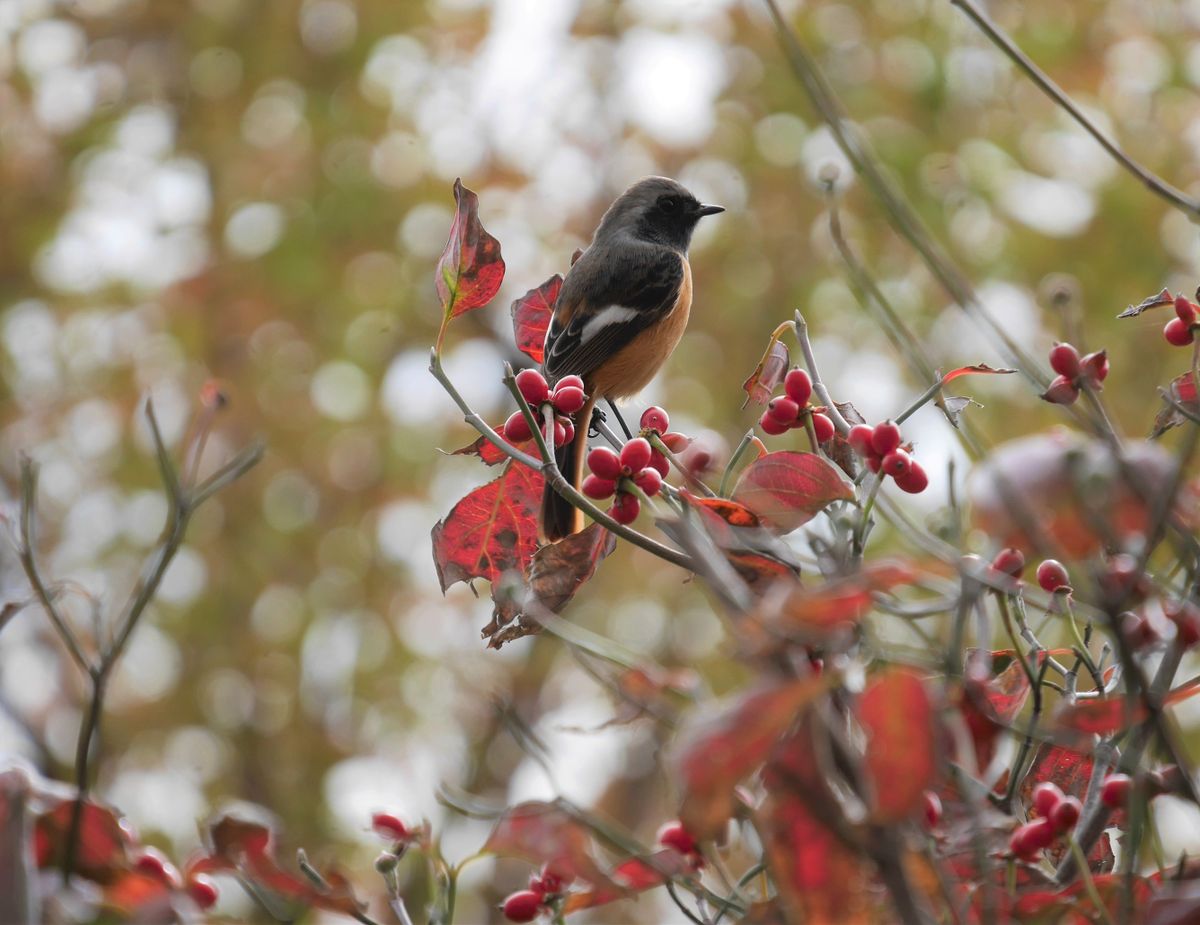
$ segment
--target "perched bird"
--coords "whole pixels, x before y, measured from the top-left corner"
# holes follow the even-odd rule
[[[558,467],[576,488],[581,484],[589,426],[595,403],[601,399],[612,400],[633,395],[647,385],[676,347],[687,324],[692,301],[692,279],[687,253],[693,232],[700,218],[724,211],[720,206],[701,204],[687,189],[669,178],[650,177],[634,183],[607,209],[588,247],[568,271],[557,299],[545,342],[544,371],[551,383],[571,374],[582,377],[589,400],[577,415],[574,440],[556,451]],[[583,529],[583,515],[547,485],[543,501],[542,523],[544,538],[551,542]]]

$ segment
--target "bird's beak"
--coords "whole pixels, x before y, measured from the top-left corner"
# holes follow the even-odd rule
[[[718,205],[706,204],[701,204],[696,212],[697,216],[701,217],[720,213],[725,211],[724,207]]]

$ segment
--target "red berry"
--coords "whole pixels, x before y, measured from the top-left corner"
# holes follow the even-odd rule
[[[835,426],[830,418],[826,415],[822,413],[813,413],[811,417],[815,437],[818,443],[824,443],[833,438],[835,431]]]
[[[568,419],[556,416],[554,424],[554,445],[557,447],[565,446],[573,439],[574,433],[574,428],[572,423]]]
[[[648,466],[634,476],[634,483],[648,496],[653,497],[661,490],[662,484],[662,478],[657,470],[652,467]]]
[[[535,892],[544,897],[548,895],[555,895],[562,892],[564,885],[563,878],[553,871],[546,864],[539,873],[532,875],[529,882],[529,890]]]
[[[622,467],[632,473],[638,472],[645,468],[650,462],[652,450],[651,444],[644,438],[638,437],[630,440],[625,444],[620,453],[620,460]]]
[[[660,434],[667,432],[669,425],[669,418],[665,410],[660,407],[655,406],[651,406],[644,411],[640,420],[641,429],[650,430]]]
[[[1176,643],[1185,651],[1200,642],[1200,611],[1189,601],[1175,601],[1164,604],[1164,613],[1176,626]]]
[[[1010,841],[1010,849],[1015,856],[1024,860],[1033,860],[1041,850],[1047,847],[1052,843],[1055,833],[1051,823],[1046,819],[1038,819],[1020,826],[1013,834]]]
[[[576,375],[570,375],[558,380],[555,384],[556,390],[566,387],[574,387],[584,389],[585,385],[581,377]]]
[[[1054,808],[1064,797],[1063,791],[1055,784],[1049,781],[1045,781],[1036,785],[1032,792],[1033,806],[1039,816],[1048,817]]]
[[[879,473],[881,469],[883,457],[873,453],[866,457],[866,462],[868,467],[872,473]]]
[[[581,485],[581,492],[590,498],[601,500],[612,496],[616,490],[616,481],[593,474],[589,474],[584,479]]]
[[[510,922],[525,923],[532,922],[538,917],[543,905],[543,895],[532,890],[527,890],[514,893],[507,897],[503,904],[503,913]]]
[[[134,860],[134,868],[140,872],[157,880],[172,889],[178,889],[181,884],[181,879],[178,871],[169,859],[157,849],[152,847],[144,847]]]
[[[1113,809],[1123,809],[1127,805],[1132,788],[1133,780],[1128,774],[1120,773],[1115,773],[1107,776],[1102,783],[1101,800],[1104,805]]]
[[[928,827],[932,829],[937,826],[941,819],[943,810],[940,798],[935,792],[927,790],[923,792],[923,800],[925,819]]]
[[[1174,309],[1179,320],[1189,326],[1196,321],[1197,315],[1196,306],[1192,303],[1184,296],[1180,295],[1175,298],[1174,303]]]
[[[652,450],[649,466],[653,468],[664,478],[668,477],[670,470],[670,463],[666,456],[655,447]]]
[[[904,450],[897,449],[885,455],[882,460],[881,469],[887,475],[898,477],[905,475],[911,469],[912,459]]]
[[[614,504],[610,507],[609,513],[612,518],[620,524],[627,525],[635,521],[640,513],[640,503],[637,497],[631,494],[620,492],[616,497]]]
[[[586,395],[582,389],[574,386],[560,386],[556,390],[552,399],[555,409],[562,414],[573,414],[581,409],[586,401]]]
[[[1064,796],[1052,809],[1049,816],[1051,824],[1056,832],[1063,833],[1070,831],[1079,820],[1082,810],[1082,805],[1079,799],[1073,796]]]
[[[662,442],[667,449],[676,454],[686,450],[692,441],[692,438],[680,433],[664,433],[661,438]]]
[[[383,838],[394,841],[403,841],[408,839],[411,833],[405,824],[395,815],[384,812],[377,812],[372,815],[371,824],[372,828],[376,834]]]
[[[508,418],[502,428],[504,437],[511,443],[520,443],[532,439],[532,433],[522,411],[516,411]]]
[[[813,391],[812,381],[808,373],[804,369],[795,368],[789,371],[784,381],[785,392],[790,400],[794,401],[798,406],[803,407],[808,403]]]
[[[1059,561],[1052,559],[1047,559],[1039,564],[1036,574],[1038,583],[1046,592],[1054,592],[1061,589],[1070,590],[1069,577],[1066,569]]]
[[[928,486],[928,477],[921,465],[913,459],[907,472],[900,476],[895,477],[895,484],[904,491],[911,494],[918,494],[924,491]]]
[[[852,426],[847,436],[847,440],[851,447],[862,457],[868,457],[875,455],[872,440],[873,428],[863,423]]]
[[[1185,346],[1191,344],[1194,338],[1190,325],[1177,317],[1168,321],[1164,327],[1163,334],[1167,342],[1175,346]]]
[[[622,465],[618,454],[607,447],[596,447],[589,452],[586,459],[588,467],[591,471],[601,478],[615,480],[620,477]]]
[[[1081,369],[1083,377],[1089,380],[1093,387],[1097,387],[1107,376],[1109,372],[1109,363],[1106,350],[1102,350],[1085,355],[1081,361]]]
[[[202,910],[206,910],[215,905],[219,897],[219,891],[214,883],[202,875],[195,875],[187,885],[187,892],[195,904]]]
[[[1078,399],[1079,391],[1070,378],[1060,375],[1053,380],[1047,390],[1039,396],[1045,401],[1056,404],[1069,405],[1073,403]]]
[[[1121,616],[1121,630],[1122,634],[1134,650],[1139,650],[1150,646],[1159,641],[1160,637],[1152,622],[1144,615],[1140,615],[1130,611],[1126,611]]]
[[[515,382],[521,394],[529,405],[535,409],[549,399],[550,392],[549,386],[541,373],[534,369],[524,369],[516,375]]]
[[[698,850],[697,842],[679,821],[672,821],[664,824],[659,830],[656,837],[658,843],[675,849],[683,854],[691,854]]]
[[[785,425],[790,425],[796,420],[800,410],[800,405],[788,397],[776,397],[770,401],[767,407],[767,414],[780,424]]]
[[[1074,379],[1080,375],[1081,367],[1080,354],[1070,343],[1059,343],[1052,348],[1049,355],[1049,361],[1052,368],[1055,372],[1069,379]]]
[[[768,435],[776,436],[787,432],[790,426],[789,424],[779,422],[773,415],[769,409],[764,411],[760,418],[759,423],[760,428]]]
[[[1009,575],[1014,578],[1020,578],[1025,566],[1025,558],[1022,552],[1016,548],[1008,547],[1000,551],[993,560],[992,567],[998,571]]]
[[[901,432],[897,425],[888,420],[874,427],[871,440],[873,451],[881,456],[885,456],[900,446],[901,440]]]

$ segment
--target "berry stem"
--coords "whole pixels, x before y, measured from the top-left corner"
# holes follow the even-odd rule
[[[671,450],[667,448],[658,433],[651,433],[648,438],[651,445],[661,453],[684,477],[688,484],[696,487],[705,497],[715,497],[716,493],[701,480],[693,474],[689,470]]]
[[[1097,691],[1103,690],[1104,682],[1091,656],[1088,646],[1079,629],[1069,593],[1058,592],[1055,597],[1061,604],[1066,614],[1073,639],[1075,643],[1076,653],[1083,661],[1094,681]]]
[[[717,494],[721,497],[726,497],[730,478],[735,468],[742,456],[752,443],[754,439],[754,430],[750,429],[745,434],[732,454],[722,475]]]
[[[793,325],[797,341],[805,358],[805,364],[812,380],[814,391],[828,410],[826,412],[833,421],[839,433],[843,435],[847,434],[851,426],[834,403],[833,399],[820,374],[808,332],[807,322],[800,311],[796,309]]]
[[[853,536],[853,548],[855,558],[861,558],[870,516],[877,495],[884,479],[883,472],[876,473],[873,481],[868,491],[868,495],[863,507],[861,515],[854,529]]]

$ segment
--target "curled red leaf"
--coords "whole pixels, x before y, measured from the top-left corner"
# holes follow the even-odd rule
[[[563,277],[557,274],[512,303],[511,310],[517,348],[539,365],[543,362],[545,338],[554,306],[563,282]]]
[[[767,350],[751,375],[743,384],[742,388],[747,393],[747,398],[742,407],[751,402],[760,405],[766,404],[788,371],[790,360],[788,349],[779,339],[773,339]]]
[[[1016,373],[1017,369],[1005,368],[994,368],[987,364],[981,364],[983,363],[961,367],[953,370],[945,374],[942,378],[942,383],[947,384],[955,379],[966,375],[979,374],[1005,375]]]
[[[447,245],[437,265],[435,282],[443,311],[443,330],[450,320],[466,312],[483,306],[494,297],[503,280],[505,268],[498,240],[484,229],[478,217],[478,196],[456,179],[454,189],[456,207]]]
[[[740,474],[733,493],[733,499],[751,510],[763,521],[784,533],[792,531],[810,520],[830,503],[837,500],[851,500],[854,496],[853,489],[835,466],[816,454],[791,451],[780,451],[767,454],[751,463]]]

